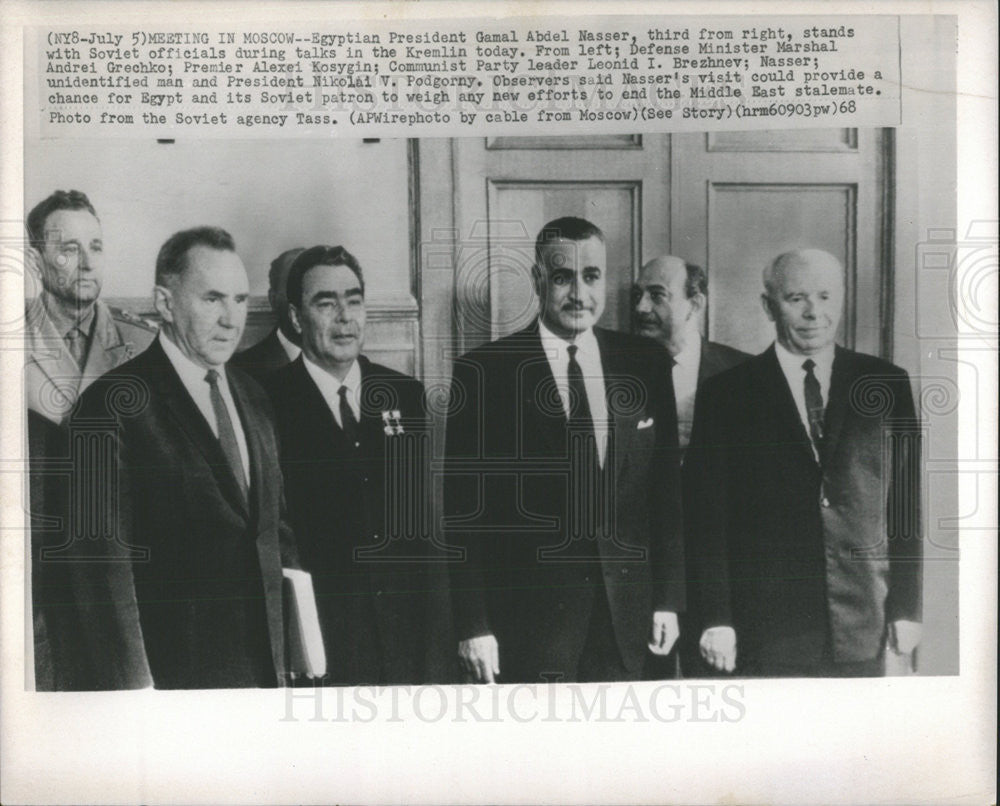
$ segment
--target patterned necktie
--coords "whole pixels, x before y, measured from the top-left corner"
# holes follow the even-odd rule
[[[342,428],[349,442],[355,447],[359,447],[359,430],[357,420],[347,399],[347,395],[349,390],[346,385],[342,385],[338,390],[338,394],[340,398],[339,408]]]
[[[213,369],[207,372],[205,379],[210,387],[210,397],[218,428],[218,436],[221,448],[228,464],[237,481],[245,502],[248,498],[248,484],[233,424],[218,385],[219,374]]]
[[[804,390],[809,426],[810,436],[817,450],[820,450],[824,436],[823,422],[824,418],[824,404],[820,384],[814,373],[815,363],[811,358],[801,364],[806,373],[804,381]]]

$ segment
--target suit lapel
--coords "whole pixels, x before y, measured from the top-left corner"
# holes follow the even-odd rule
[[[260,508],[264,478],[263,469],[266,453],[261,437],[268,425],[262,419],[260,412],[249,405],[246,391],[241,380],[227,370],[227,379],[242,425],[248,451],[249,467],[248,514],[256,521]],[[228,476],[238,488],[238,484],[229,472]]]
[[[342,451],[347,449],[348,444],[346,436],[336,420],[325,398],[305,367],[304,359],[301,354],[293,364],[292,381],[294,385],[291,397],[301,405],[300,420],[300,431],[311,434],[316,444],[316,451],[325,457],[330,449]]]
[[[842,431],[849,406],[849,392],[855,378],[855,372],[846,352],[838,346],[835,351],[831,375],[831,380],[824,421],[825,423],[826,437],[823,443],[822,454],[824,461],[833,456]]]
[[[48,380],[54,388],[72,392],[70,403],[75,400],[79,385],[80,369],[69,353],[62,338],[47,315],[41,298],[36,298],[29,303],[26,313],[27,326],[26,331],[29,360]]]
[[[85,366],[82,373],[81,392],[89,383],[122,363],[129,358],[128,347],[122,340],[109,311],[99,300],[96,305],[93,340],[87,355]]]
[[[188,392],[158,340],[147,350],[154,365],[154,381],[168,413],[178,427],[184,431],[199,450],[212,472],[221,490],[237,512],[249,517],[248,507],[237,481],[230,468],[217,438],[195,402]],[[244,432],[249,448],[250,440],[247,421],[240,411]],[[240,400],[236,405],[240,409]]]
[[[565,455],[567,443],[566,436],[568,422],[559,397],[555,381],[548,358],[543,350],[537,323],[522,332],[524,337],[511,355],[516,362],[516,379],[512,379],[520,396],[520,416],[522,420],[518,429],[519,453],[524,454],[536,438],[545,449],[544,454],[560,456]]]
[[[803,424],[793,396],[772,344],[772,345],[761,357],[764,374],[763,390],[770,399],[766,410],[772,412],[774,421],[778,445],[795,444],[800,445],[802,455],[815,465],[816,459],[811,447],[811,440]]]

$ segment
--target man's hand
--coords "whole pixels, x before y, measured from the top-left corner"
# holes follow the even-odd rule
[[[891,623],[889,629],[889,646],[896,654],[911,654],[920,643],[922,635],[922,623],[905,620],[898,620]]]
[[[657,611],[653,613],[652,628],[652,638],[649,644],[649,648],[652,654],[664,656],[670,653],[679,636],[679,630],[677,614],[669,611]]]
[[[717,670],[730,672],[734,670],[736,659],[736,633],[732,627],[724,626],[719,626],[706,629],[703,633],[699,643],[701,655],[705,661]]]
[[[496,675],[500,674],[498,644],[493,634],[488,634],[459,641],[458,654],[464,670],[469,677],[475,682],[493,683]]]

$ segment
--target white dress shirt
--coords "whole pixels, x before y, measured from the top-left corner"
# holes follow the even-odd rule
[[[806,433],[810,433],[809,420],[805,397],[804,385],[806,372],[803,366],[804,362],[811,359],[815,364],[813,372],[819,383],[825,410],[829,403],[829,393],[835,349],[832,344],[821,352],[808,356],[791,353],[778,342],[775,342],[775,350],[779,363],[790,389]],[[816,446],[812,445],[815,457],[819,458]]]
[[[196,405],[217,439],[219,432],[214,409],[212,405],[210,387],[206,377],[208,370],[196,364],[181,351],[167,336],[165,332],[161,330],[159,338],[164,351]],[[218,377],[217,385],[233,426],[242,463],[248,485],[250,478],[250,468],[248,446],[240,417],[229,387],[224,366],[217,369]]]
[[[340,399],[339,390],[341,386],[347,386],[348,390],[346,398],[356,421],[360,422],[360,401],[361,375],[359,363],[355,360],[343,381],[341,381],[303,355],[304,364],[308,373],[315,383],[333,415],[338,425],[343,428],[340,411]]]
[[[672,369],[672,378],[675,396],[679,443],[681,448],[685,448],[689,445],[693,421],[702,348],[702,342],[700,336],[689,339],[683,350],[674,357],[675,364]]]
[[[280,328],[276,328],[276,332],[279,343],[287,355],[290,362],[294,362],[298,358],[301,353],[301,347],[291,342],[283,333]]]
[[[603,466],[606,451],[608,432],[608,414],[604,379],[599,346],[591,328],[577,336],[573,343],[577,348],[576,359],[581,369],[592,419],[600,464]],[[570,413],[568,379],[569,347],[571,343],[555,335],[539,319],[539,330],[542,346],[550,365],[564,412],[569,419]]]

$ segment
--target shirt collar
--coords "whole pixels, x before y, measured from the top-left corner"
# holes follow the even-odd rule
[[[342,382],[333,375],[308,358],[303,351],[302,358],[306,369],[325,397],[330,400],[337,400],[341,386],[347,386],[351,399],[356,399],[361,383],[360,363],[356,359]]]
[[[549,356],[561,357],[568,354],[567,349],[571,344],[577,347],[577,355],[581,357],[586,356],[599,358],[600,354],[595,334],[592,327],[577,335],[573,341],[569,342],[553,333],[539,317],[539,334],[544,352]]]
[[[816,365],[815,373],[821,377],[830,377],[836,347],[832,344],[818,353],[807,356],[792,353],[776,340],[774,344],[777,358],[785,373],[795,372],[804,373],[803,363],[810,358]]]
[[[82,318],[70,317],[65,316],[62,308],[57,304],[48,291],[43,290],[41,296],[46,313],[59,335],[64,338],[77,329],[86,336],[90,334],[96,314],[97,302],[92,303]]]
[[[206,377],[208,370],[192,361],[167,335],[162,329],[159,334],[159,340],[164,351],[183,382],[189,388],[199,388],[198,384],[206,383]],[[215,368],[220,380],[220,386],[227,386],[225,366]]]
[[[685,346],[677,355],[673,357],[675,363],[683,368],[696,371],[700,364],[702,345],[700,336],[695,338],[689,339]]]
[[[301,352],[301,347],[293,343],[287,338],[279,327],[276,331],[278,341],[291,362],[297,359]]]

